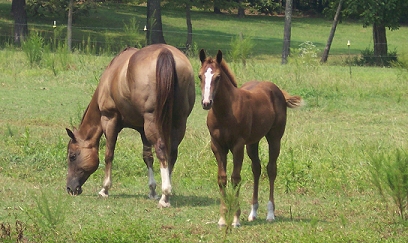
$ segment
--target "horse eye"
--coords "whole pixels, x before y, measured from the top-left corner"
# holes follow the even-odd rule
[[[201,77],[202,77],[200,73],[198,76],[198,77],[201,81]]]
[[[76,160],[76,154],[70,154],[69,156],[69,160],[72,162]]]

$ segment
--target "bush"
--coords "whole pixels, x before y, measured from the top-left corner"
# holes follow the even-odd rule
[[[357,57],[354,61],[355,64],[361,66],[385,66],[389,67],[390,66],[394,63],[398,61],[397,58],[397,52],[395,51],[390,52],[385,56],[375,56],[374,54],[374,50],[367,48],[365,50],[361,51],[361,55],[359,59]]]
[[[242,61],[243,64],[246,65],[246,60],[249,56],[254,46],[254,45],[251,38],[244,38],[242,34],[242,32],[240,35],[234,38],[232,38],[231,43],[231,50],[230,54],[232,62],[233,61]]]
[[[29,35],[29,38],[22,43],[22,49],[28,58],[31,66],[35,64],[39,65],[42,59],[43,53],[43,51],[44,39],[37,33]]]

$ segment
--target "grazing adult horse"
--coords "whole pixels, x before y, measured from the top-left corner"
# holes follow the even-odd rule
[[[199,73],[199,77],[201,81],[202,97],[202,107],[208,111],[207,124],[211,137],[211,148],[216,158],[218,165],[218,185],[223,196],[227,182],[227,155],[230,150],[233,156],[233,168],[231,179],[233,186],[237,186],[241,180],[240,173],[244,155],[244,148],[246,144],[247,153],[252,162],[252,170],[254,177],[254,183],[251,212],[247,220],[252,221],[257,217],[258,201],[258,190],[261,167],[258,152],[259,141],[262,137],[266,137],[269,147],[269,161],[267,166],[270,188],[269,201],[267,205],[267,221],[274,221],[274,183],[277,173],[277,166],[276,161],[280,152],[280,142],[285,130],[287,107],[294,108],[302,105],[302,99],[298,96],[292,96],[280,89],[274,83],[253,81],[244,84],[241,88],[237,88],[237,83],[233,74],[222,57],[222,52],[218,51],[216,58],[206,57],[205,50],[200,50],[201,67]],[[222,201],[220,209],[221,215],[218,225],[222,226],[226,224],[225,218],[226,207]],[[239,226],[240,208],[234,215],[233,226]]]
[[[68,157],[67,190],[69,194],[78,195],[82,192],[82,186],[91,174],[97,170],[99,163],[98,152],[100,139],[103,133],[106,138],[105,165],[105,176],[102,190],[98,193],[103,197],[107,197],[112,183],[111,178],[112,162],[118,134],[123,128],[131,128],[137,130],[140,134],[143,145],[143,159],[148,169],[148,182],[151,198],[156,198],[156,183],[153,173],[153,159],[152,146],[154,146],[156,155],[160,163],[160,167],[162,183],[162,196],[159,202],[159,206],[164,207],[170,206],[169,197],[171,193],[171,173],[177,158],[178,147],[184,136],[186,128],[186,121],[193,107],[195,99],[194,76],[192,67],[186,56],[174,47],[162,44],[148,46],[139,50],[134,48],[127,48],[112,60],[102,75],[98,86],[83,116],[79,129],[66,129],[70,139],[68,146]]]

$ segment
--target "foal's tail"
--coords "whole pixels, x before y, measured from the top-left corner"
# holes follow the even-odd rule
[[[304,105],[304,100],[299,96],[292,96],[287,92],[285,90],[281,90],[284,96],[286,101],[287,107],[292,108],[296,108],[300,107]]]
[[[157,104],[156,109],[156,123],[158,128],[161,135],[166,148],[166,154],[168,157],[171,145],[170,142],[171,142],[170,138],[172,125],[173,107],[175,97],[177,82],[177,77],[175,61],[173,55],[169,49],[165,48],[160,52],[157,58],[156,69],[156,100]]]

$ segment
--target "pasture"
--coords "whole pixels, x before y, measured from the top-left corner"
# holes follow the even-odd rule
[[[69,64],[63,67],[55,74],[49,68],[30,66],[24,53],[18,49],[8,48],[0,51],[0,240],[13,243],[21,236],[29,242],[306,242],[406,242],[408,238],[407,223],[399,220],[393,201],[381,198],[372,183],[369,172],[370,156],[382,152],[392,152],[398,148],[407,150],[408,125],[408,70],[400,68],[351,67],[351,77],[349,66],[319,65],[315,60],[295,58],[283,66],[273,57],[257,56],[249,60],[246,67],[239,63],[228,62],[240,85],[252,79],[272,81],[293,95],[300,95],[307,102],[305,107],[288,111],[287,128],[282,140],[281,154],[278,160],[278,174],[275,185],[276,221],[269,223],[265,221],[268,196],[268,182],[265,167],[267,159],[267,143],[263,139],[259,147],[263,170],[261,175],[259,218],[253,222],[247,221],[252,190],[252,174],[249,160],[246,156],[241,174],[243,180],[240,196],[242,226],[226,234],[217,226],[220,199],[217,182],[217,166],[210,148],[210,138],[206,126],[206,113],[200,106],[201,95],[196,77],[197,97],[195,106],[188,120],[186,135],[179,149],[179,156],[172,176],[173,192],[171,208],[159,209],[156,201],[148,200],[147,171],[142,159],[142,146],[138,133],[128,128],[119,134],[113,166],[113,185],[108,199],[98,198],[98,191],[102,188],[104,141],[100,145],[101,166],[84,185],[82,194],[74,198],[66,193],[66,154],[68,139],[65,128],[78,125],[96,87],[100,76],[114,55],[84,55],[77,52],[64,57]],[[403,38],[406,28],[393,33],[390,42]],[[197,74],[200,64],[197,54],[189,58]],[[354,30],[359,29],[369,37],[371,31],[353,23],[348,23]],[[160,183],[159,166],[155,161],[156,180]],[[218,46],[207,42],[198,43],[198,47]],[[299,44],[306,41],[298,36],[291,34]],[[209,55],[215,55],[215,49],[209,48]],[[327,38],[325,33],[320,39],[324,44]],[[404,54],[402,47],[398,46],[398,53]],[[367,42],[359,42],[363,50]],[[195,27],[206,26],[200,22]],[[340,42],[346,44],[347,36]],[[338,49],[342,55],[348,52]]]
[[[221,242],[225,233],[217,227],[219,199],[216,177],[216,163],[209,146],[209,136],[205,123],[206,113],[199,104],[200,94],[189,120],[185,138],[181,145],[173,176],[172,208],[156,209],[157,201],[149,201],[146,169],[141,157],[141,144],[138,134],[131,130],[124,130],[119,137],[113,168],[113,188],[107,201],[96,196],[102,185],[104,165],[85,183],[83,194],[77,197],[69,197],[65,189],[67,136],[64,128],[78,124],[98,82],[98,77],[111,58],[106,56],[85,56],[74,54],[72,68],[54,76],[49,69],[28,68],[24,54],[20,51],[2,50],[0,54],[2,76],[0,94],[1,117],[0,122],[0,182],[1,198],[0,223],[11,226],[12,241],[17,237],[16,222],[23,223],[24,238],[35,241],[116,242],[186,242]],[[297,110],[288,110],[287,130],[283,138],[281,155],[278,161],[278,175],[276,183],[276,221],[269,224],[265,220],[267,197],[267,177],[264,169],[261,176],[259,220],[250,223],[246,221],[251,193],[251,172],[249,158],[245,158],[240,202],[242,206],[242,226],[226,236],[227,241],[249,242],[292,241],[389,241],[404,242],[408,237],[406,227],[399,220],[390,201],[383,201],[371,184],[368,172],[369,155],[384,151],[407,147],[407,70],[395,68],[373,68],[353,67],[353,75],[350,80],[348,67],[267,64],[254,62],[244,68],[239,64],[230,63],[240,83],[253,78],[273,81],[281,87],[304,98],[308,106]],[[264,167],[267,157],[266,141],[261,143],[261,158]],[[198,70],[199,60],[191,59],[194,70]]]

